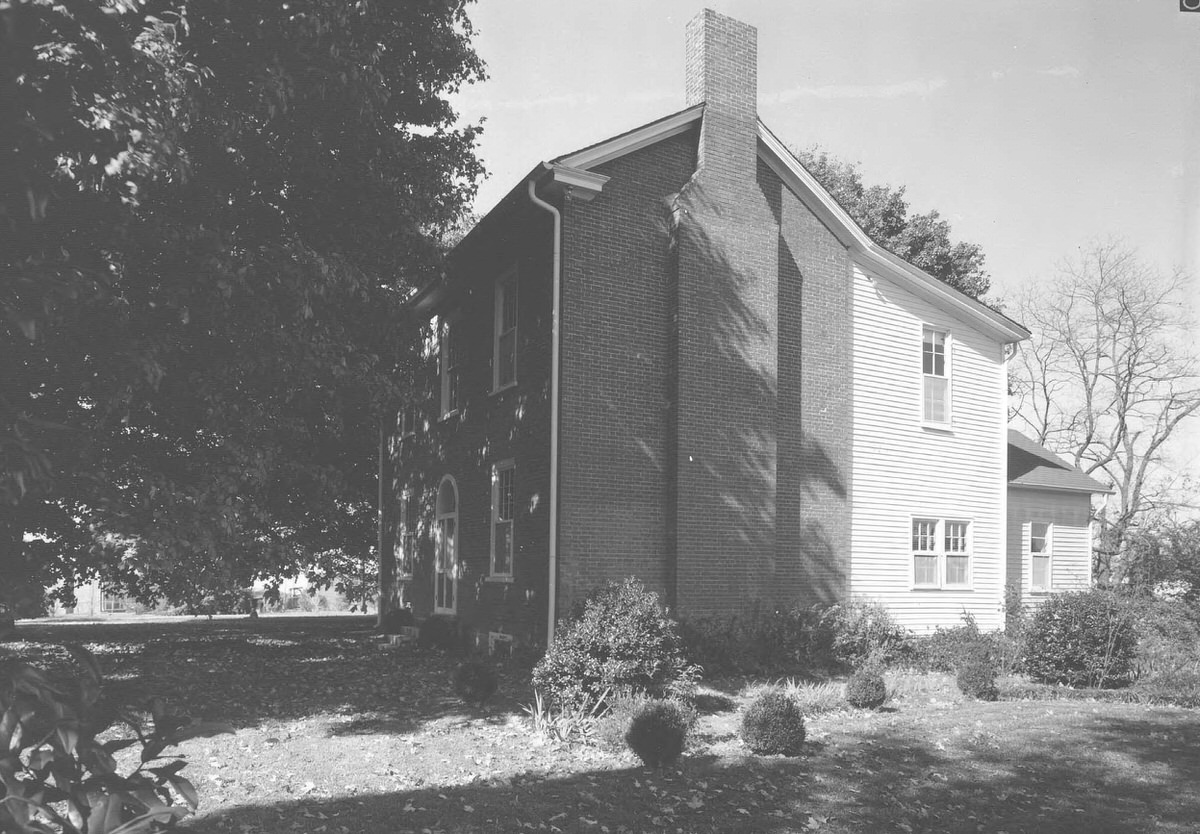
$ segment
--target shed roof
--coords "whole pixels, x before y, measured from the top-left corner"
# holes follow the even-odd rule
[[[1015,430],[1008,430],[1008,478],[1009,486],[1047,489],[1091,493],[1112,493],[1112,489],[1073,466],[1036,442]]]

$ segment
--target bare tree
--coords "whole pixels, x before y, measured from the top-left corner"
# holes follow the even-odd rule
[[[1178,428],[1200,410],[1200,360],[1182,299],[1186,276],[1178,270],[1166,276],[1146,263],[1124,242],[1110,240],[1091,243],[1062,265],[1052,280],[1027,291],[1017,300],[1015,314],[1035,334],[1014,363],[1012,423],[1054,451],[1069,457],[1083,471],[1112,486],[1116,494],[1102,520],[1104,531],[1097,554],[1097,571],[1104,576],[1114,568],[1138,522],[1172,502],[1181,473],[1173,473],[1166,460]]]

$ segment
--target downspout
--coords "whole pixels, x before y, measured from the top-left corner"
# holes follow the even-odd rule
[[[548,582],[547,648],[553,644],[556,621],[557,552],[558,536],[559,416],[560,319],[561,315],[561,213],[556,207],[537,196],[535,180],[528,181],[528,194],[533,204],[550,213],[554,220],[552,282],[552,352],[551,385],[550,474],[549,512],[550,516]]]

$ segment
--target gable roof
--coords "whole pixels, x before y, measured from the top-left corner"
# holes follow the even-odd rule
[[[979,327],[1000,341],[1015,342],[1029,338],[1030,332],[1018,322],[959,291],[874,242],[849,214],[772,132],[759,119],[758,124],[759,155],[797,196],[864,265],[898,282],[918,295]],[[584,171],[685,131],[704,117],[704,105],[700,104],[554,159],[553,164]]]
[[[1020,432],[1009,429],[1008,434],[1008,486],[1026,487],[1088,493],[1112,493],[1113,490],[1057,456]]]

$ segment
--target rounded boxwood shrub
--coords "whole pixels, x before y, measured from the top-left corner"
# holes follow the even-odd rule
[[[742,740],[751,751],[760,755],[779,755],[794,756],[799,754],[806,737],[806,730],[803,716],[796,702],[784,692],[777,690],[770,690],[758,697],[746,710],[742,719],[740,730]]]
[[[495,693],[498,687],[498,677],[496,672],[490,665],[478,660],[471,660],[459,665],[453,673],[452,683],[455,694],[466,703],[480,706]]]
[[[986,651],[977,650],[969,653],[960,662],[956,675],[956,683],[959,690],[969,697],[986,701],[995,701],[998,697],[997,677],[998,671],[994,662]]]
[[[846,685],[846,700],[852,707],[867,709],[877,709],[885,703],[888,695],[884,678],[878,666],[869,663],[852,674]]]
[[[458,620],[454,617],[435,615],[428,617],[420,623],[417,642],[419,648],[426,650],[438,650],[453,655],[461,654],[464,649],[464,640],[461,633]]]
[[[688,733],[695,721],[695,712],[674,700],[655,700],[641,705],[634,712],[625,735],[625,740],[630,749],[646,766],[655,767],[676,762],[682,753]]]
[[[662,611],[656,594],[648,591],[635,579],[630,578],[619,582],[612,582],[593,594],[560,625],[554,643],[533,670],[532,682],[553,704],[591,707],[609,692],[645,692],[656,696],[685,693],[695,682],[699,670],[685,661],[677,624]]]
[[[1136,618],[1130,603],[1110,591],[1095,589],[1086,591],[1057,594],[1046,599],[1031,616],[1024,629],[1022,659],[1024,669],[1034,680],[1080,687],[1118,687],[1128,685],[1133,678],[1137,648]]]

